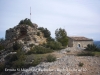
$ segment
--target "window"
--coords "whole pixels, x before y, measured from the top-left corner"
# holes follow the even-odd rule
[[[80,44],[78,44],[78,47],[80,47]]]

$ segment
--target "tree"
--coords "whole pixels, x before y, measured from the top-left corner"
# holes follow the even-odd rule
[[[62,46],[67,46],[68,45],[68,41],[67,32],[66,33],[65,29],[63,29],[59,28],[58,30],[57,28],[55,32],[56,40],[62,44]]]
[[[47,41],[46,47],[54,50],[60,50],[62,48],[62,44],[56,41],[49,41],[48,43]]]
[[[29,26],[33,25],[33,24],[30,19],[26,18],[25,19],[20,21],[19,24],[19,25],[22,24],[31,25]]]
[[[50,32],[47,28],[40,27],[37,29],[41,30],[41,31],[44,35],[45,36],[43,37],[50,38],[51,33]]]

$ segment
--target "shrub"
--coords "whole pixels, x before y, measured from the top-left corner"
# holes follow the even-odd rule
[[[41,31],[44,35],[44,37],[49,38],[51,34],[51,33],[47,28],[39,27],[38,30],[42,30]]]
[[[55,41],[51,41],[47,43],[46,46],[48,48],[50,48],[54,50],[58,50],[62,48],[62,47],[61,43]]]
[[[4,71],[5,66],[4,63],[0,63],[0,72]]]
[[[16,68],[24,68],[25,64],[24,61],[18,60],[17,60],[13,62],[13,67]]]
[[[0,50],[3,50],[4,48],[4,46],[0,44]]]
[[[5,59],[6,62],[5,63],[6,67],[10,68],[12,66],[12,62],[16,61],[17,59],[18,61],[18,58],[16,54],[11,54],[5,57]]]
[[[37,32],[37,36],[40,36],[40,32]]]
[[[83,63],[79,62],[78,66],[81,67],[84,65]]]
[[[51,49],[40,46],[36,46],[29,51],[28,52],[27,54],[41,54],[53,52],[53,50],[51,50]]]
[[[9,54],[9,55],[5,57],[6,63],[5,62],[6,67],[10,68],[11,67],[15,67],[16,69],[17,65],[19,68],[21,65],[20,64],[23,64],[22,67],[24,64],[23,61],[25,60],[25,56],[24,52],[23,52],[20,50],[18,50],[16,54]],[[21,63],[21,62],[22,62],[23,63]]]
[[[80,56],[94,56],[95,54],[91,52],[83,52],[76,55]]]
[[[47,42],[54,41],[55,41],[55,39],[51,37],[48,37],[47,40]]]
[[[32,26],[33,24],[30,19],[26,18],[25,19],[20,21],[19,24],[20,26],[20,24],[24,24]]]
[[[47,61],[47,62],[51,62],[56,61],[56,57],[52,55],[49,55],[46,57]]]
[[[25,52],[21,50],[18,50],[16,56],[17,54],[18,59],[23,61],[24,59],[25,61],[26,55],[25,57]]]
[[[33,44],[28,45],[31,47],[32,47],[35,45]]]
[[[37,66],[41,61],[39,59],[35,59],[32,63],[31,65],[33,66]]]
[[[65,51],[69,53],[71,51],[69,50]]]
[[[21,44],[20,44],[17,42],[16,41],[13,45],[13,50],[17,50],[21,48]]]
[[[16,61],[18,58],[16,54],[11,54],[7,56],[6,55],[5,60],[9,62]]]
[[[88,51],[100,51],[100,50],[97,46],[93,44],[92,46],[92,44],[88,44],[85,50]]]

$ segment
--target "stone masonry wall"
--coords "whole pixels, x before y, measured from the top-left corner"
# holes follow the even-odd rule
[[[41,44],[46,43],[46,37],[45,39],[44,34],[33,25],[34,26],[24,25],[18,25],[13,28],[9,28],[11,29],[6,30],[6,37],[5,35],[6,41],[6,45],[12,46],[12,42],[13,44],[15,41],[19,41],[18,42],[23,44],[24,45],[28,45],[32,44],[37,45]],[[40,35],[37,35],[37,33],[40,33]]]
[[[88,44],[93,44],[93,41],[73,41],[73,47],[78,47],[78,45],[79,43],[81,48],[87,47]]]

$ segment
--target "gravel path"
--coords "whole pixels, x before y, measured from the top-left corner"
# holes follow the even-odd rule
[[[49,63],[51,62],[43,62],[41,63],[35,67],[31,67],[28,69],[21,69],[23,70],[20,70],[24,72],[19,72],[15,74],[12,75],[100,75],[100,57],[90,56],[81,56],[69,55],[65,53],[67,51],[64,51],[67,49],[63,49],[65,50],[62,50],[59,52],[55,52],[52,54],[56,54],[57,58],[57,61],[53,62]],[[80,61],[81,63],[85,64],[81,67],[78,65]],[[26,71],[23,71],[24,70]]]

